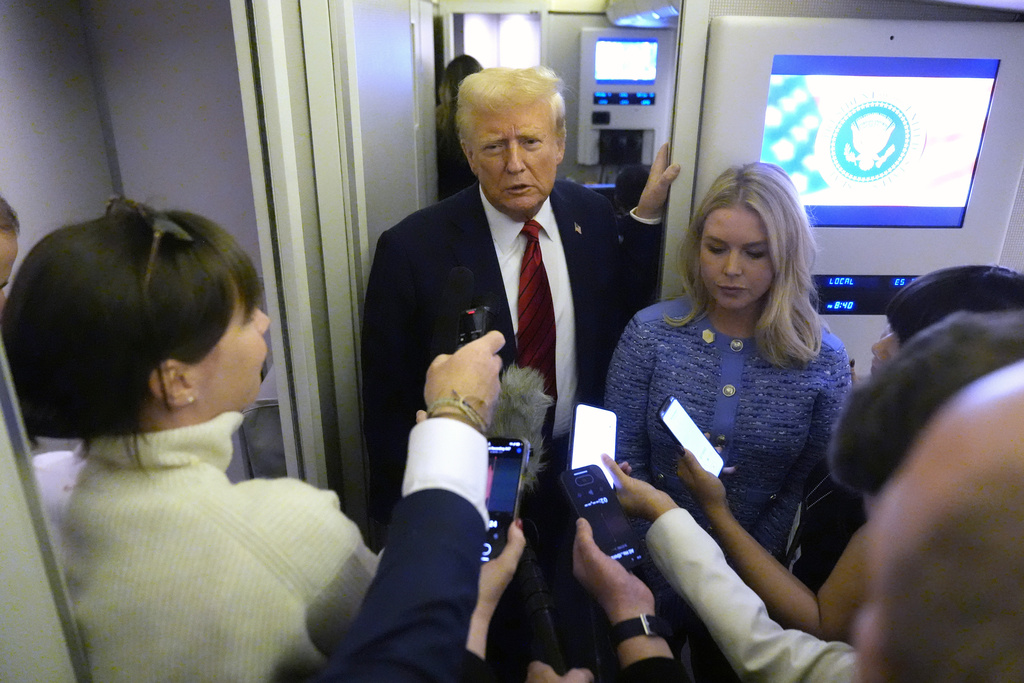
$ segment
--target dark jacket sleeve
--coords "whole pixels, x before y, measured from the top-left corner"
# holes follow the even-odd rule
[[[479,513],[471,503],[450,491],[432,489],[418,492],[403,499],[396,505],[386,547],[376,575],[347,637],[333,654],[327,668],[316,681],[415,683],[459,680],[463,668],[469,623],[477,598],[480,564],[479,557],[484,538],[484,527]]]
[[[621,241],[620,271],[623,282],[623,327],[635,313],[656,301],[660,270],[660,258],[665,224],[649,225],[638,222],[628,215],[616,219]]]
[[[664,657],[652,657],[638,661],[621,671],[616,679],[616,683],[648,683],[655,681],[662,683],[688,683],[692,680],[680,661]]]
[[[362,364],[363,427],[367,447],[370,485],[368,498],[371,518],[387,524],[393,507],[400,498],[407,451],[408,435],[415,423],[416,410],[424,408],[422,394],[425,370],[428,364],[426,344],[411,343],[428,332],[416,327],[425,316],[419,309],[418,294],[413,278],[415,270],[410,262],[413,258],[406,245],[389,231],[379,239],[369,278],[364,305],[361,346]]]
[[[495,673],[488,663],[472,652],[466,649],[465,654],[464,666],[459,683],[500,683]]]

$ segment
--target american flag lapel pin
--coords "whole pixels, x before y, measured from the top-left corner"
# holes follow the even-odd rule
[[[576,233],[582,235],[582,230],[579,224],[578,223],[574,223],[574,228]]]

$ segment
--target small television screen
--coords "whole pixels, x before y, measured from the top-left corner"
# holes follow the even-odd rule
[[[655,84],[656,74],[658,42],[654,39],[597,39],[595,50],[595,80],[600,83],[615,84]]]
[[[776,55],[773,61],[760,160],[780,165],[793,179],[816,227],[901,227],[962,228],[999,66],[998,59],[973,59]]]

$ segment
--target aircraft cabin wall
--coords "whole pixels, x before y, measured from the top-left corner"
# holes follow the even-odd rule
[[[0,84],[6,111],[0,124],[5,152],[0,163],[0,190],[20,215],[23,233],[19,249],[24,255],[39,238],[60,225],[97,216],[114,191],[162,207],[184,207],[210,217],[231,231],[254,260],[260,263],[229,6],[226,1],[186,7],[157,3],[140,13],[130,0],[103,2],[67,0],[53,3],[5,3]]]

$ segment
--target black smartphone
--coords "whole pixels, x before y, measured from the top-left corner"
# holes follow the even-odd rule
[[[499,555],[505,546],[509,527],[518,514],[523,474],[528,463],[530,455],[530,444],[522,440],[496,437],[488,438],[489,459],[486,503],[490,518],[481,557],[483,563]]]
[[[560,481],[564,492],[577,515],[588,520],[592,528],[595,541],[600,549],[629,570],[648,560],[646,549],[640,537],[626,518],[613,489],[608,483],[601,469],[593,464],[581,468],[567,470],[560,475]]]
[[[677,443],[691,452],[703,468],[717,477],[723,468],[724,462],[721,456],[674,396],[669,396],[660,407],[659,414],[661,419]]]
[[[572,421],[569,469],[577,469],[593,464],[601,468],[609,486],[613,486],[614,479],[610,470],[606,468],[601,458],[601,454],[608,454],[614,461],[615,455],[617,428],[617,415],[612,411],[585,404],[577,404],[574,409]]]

